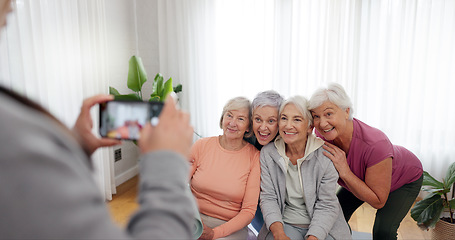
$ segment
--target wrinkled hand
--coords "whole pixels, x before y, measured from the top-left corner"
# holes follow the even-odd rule
[[[212,240],[214,236],[214,232],[212,228],[208,227],[203,223],[203,231],[202,235],[197,239],[200,240]]]
[[[119,140],[104,138],[99,138],[92,133],[93,123],[90,113],[90,109],[96,104],[112,100],[115,98],[111,95],[107,95],[101,94],[85,99],[83,102],[80,113],[73,128],[73,132],[80,145],[84,148],[86,152],[90,155],[98,148],[101,147],[117,145],[121,143]]]
[[[272,233],[274,239],[277,240],[290,240],[290,238],[286,235],[284,231],[284,227],[282,223],[278,221],[276,221],[271,224],[269,228]]]
[[[350,170],[349,166],[347,163],[346,155],[344,151],[338,147],[326,141],[324,146],[323,144],[323,148],[329,152],[323,152],[323,154],[329,158],[330,158],[334,165],[340,176],[340,177],[344,174],[351,171]]]
[[[168,97],[159,117],[159,122],[156,126],[152,126],[149,122],[145,125],[141,132],[139,142],[139,147],[143,153],[159,150],[170,150],[181,154],[186,157],[189,156],[192,140],[193,129],[189,121],[189,114],[188,114],[176,109],[174,100],[172,97]]]

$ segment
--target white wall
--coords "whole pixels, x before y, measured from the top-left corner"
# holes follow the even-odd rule
[[[109,85],[116,88],[121,93],[132,93],[126,85],[128,70],[128,63],[129,59],[133,54],[141,57],[148,76],[148,81],[144,86],[145,99],[151,92],[151,82],[156,74],[159,70],[159,61],[158,50],[159,44],[158,40],[157,1],[153,0],[110,0],[106,2],[106,11],[108,43],[109,75],[110,81]],[[119,148],[122,148],[122,160],[114,163],[115,173],[115,182],[117,186],[137,174],[137,162],[139,155],[138,148],[132,142],[126,141],[120,146],[114,147],[113,151]]]

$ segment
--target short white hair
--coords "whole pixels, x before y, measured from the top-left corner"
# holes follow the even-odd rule
[[[308,127],[311,127],[313,124],[312,116],[311,113],[308,108],[308,101],[305,97],[297,95],[298,96],[294,96],[284,101],[280,108],[279,114],[280,116],[286,105],[292,104],[298,109],[304,118],[304,119],[308,120]]]
[[[321,88],[316,91],[309,100],[308,109],[312,110],[322,105],[324,102],[329,101],[337,106],[343,110],[350,109],[349,114],[349,119],[352,120],[354,111],[352,103],[349,96],[347,94],[344,89],[340,84],[335,83],[331,83],[325,88]]]

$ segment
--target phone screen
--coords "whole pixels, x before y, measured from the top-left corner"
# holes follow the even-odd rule
[[[158,118],[163,106],[163,102],[153,102],[131,101],[114,100],[100,104],[100,125],[99,129],[101,137],[129,140],[136,140],[140,138],[140,131],[147,122],[151,122],[155,126],[158,122]]]

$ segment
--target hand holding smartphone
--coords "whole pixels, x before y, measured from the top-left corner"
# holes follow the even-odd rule
[[[100,123],[99,130],[102,137],[127,140],[138,140],[140,137],[140,132],[147,122],[149,122],[153,125],[156,125],[163,106],[163,102],[153,102],[115,100],[102,103],[100,105]]]

